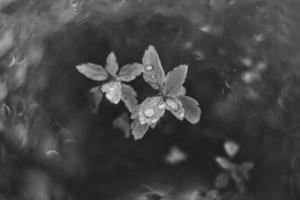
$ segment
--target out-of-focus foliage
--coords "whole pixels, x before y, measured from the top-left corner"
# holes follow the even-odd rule
[[[249,172],[249,171],[253,169],[254,165],[252,162],[244,162],[241,164],[236,164],[226,158],[222,157],[216,157],[216,160],[217,164],[226,172],[223,172],[218,175],[215,180],[215,184],[216,188],[221,189],[226,188],[229,184],[230,179],[232,179],[235,185],[235,186],[240,193],[244,193],[246,188],[246,182],[250,179]],[[226,141],[224,144],[224,148],[229,157],[234,157],[238,150],[238,144],[237,144],[232,141]]]
[[[221,187],[229,179],[228,187],[217,190],[222,199],[261,199],[290,200],[299,199],[300,183],[298,162],[299,146],[300,92],[299,49],[299,2],[295,0],[282,1],[266,0],[77,0],[0,0],[0,173],[0,199],[77,199],[145,199],[150,191],[138,193],[139,184],[148,184],[155,188],[164,188],[162,195],[168,194],[162,198],[173,200],[199,198],[199,190],[204,184],[203,195],[214,189],[213,180],[220,172],[228,175],[228,171],[218,167],[214,159],[217,155],[238,166],[246,160],[251,160],[255,165],[244,193],[237,193],[231,176],[220,176]],[[172,117],[160,118],[164,121],[151,131],[151,136],[135,142],[123,138],[111,123],[127,109],[153,95],[152,87],[145,87],[140,77],[135,80],[122,76],[136,91],[126,88],[122,93],[121,99],[127,106],[109,104],[108,101],[102,101],[99,110],[98,106],[104,95],[101,87],[93,88],[95,83],[83,77],[73,67],[81,63],[104,63],[110,51],[117,53],[119,63],[132,63],[142,56],[147,44],[153,44],[158,50],[165,71],[169,71],[179,63],[185,63],[190,67],[185,85],[188,94],[198,100],[201,107],[201,121],[192,127],[185,122],[179,123]],[[179,165],[166,165],[165,157],[173,146],[177,146],[188,155],[187,160]],[[223,140],[229,137],[239,145],[239,151],[231,157],[229,152],[235,152],[234,148],[223,149]],[[122,69],[132,71],[134,67],[125,65],[118,73],[123,76]],[[100,114],[94,115],[88,110],[89,106]],[[125,119],[124,128],[125,134],[129,128]],[[136,102],[128,100],[137,93]],[[89,97],[94,100],[91,105]],[[174,187],[170,192],[165,192]]]

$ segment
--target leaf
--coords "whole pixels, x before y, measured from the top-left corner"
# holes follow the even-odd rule
[[[249,172],[252,168],[253,170],[254,164],[251,162],[245,162],[241,164],[238,168],[240,172],[246,181],[247,180],[249,179]]]
[[[143,124],[143,125],[138,121],[140,120],[136,119],[131,123],[132,134],[135,140],[137,140],[143,138],[149,128],[149,125],[147,124]]]
[[[216,161],[219,165],[221,167],[226,170],[232,170],[236,168],[236,165],[225,158],[221,157],[216,157]]]
[[[233,170],[231,173],[231,176],[234,183],[239,192],[244,193],[245,191],[245,181],[243,177],[241,176],[237,170]]]
[[[125,137],[125,138],[129,138],[130,136],[131,130],[129,118],[128,113],[124,113],[122,114],[113,121],[113,125],[114,127],[119,129],[124,133]]]
[[[147,124],[149,125],[156,124],[159,120],[164,114],[165,110],[165,104],[162,97],[160,96],[157,96],[153,97],[149,97],[144,100],[139,106],[138,109],[138,113],[134,115],[138,116],[139,120],[141,124]]]
[[[120,70],[120,71],[118,75],[118,80],[126,82],[132,81],[133,80],[143,72],[143,66],[141,64],[137,63],[132,63],[134,64],[130,64],[123,66]]]
[[[116,58],[115,54],[112,52],[107,56],[106,63],[106,68],[110,75],[113,75],[111,76],[116,77],[117,72],[119,68]]]
[[[86,63],[86,64],[77,65],[76,68],[77,70],[88,78],[97,81],[103,81],[107,79],[108,75],[106,71],[102,66],[90,63]]]
[[[180,96],[177,98],[181,101],[183,109],[184,109],[185,116],[184,116],[186,120],[193,124],[198,123],[200,119],[201,114],[201,110],[198,105],[200,104],[194,99],[190,97],[186,96]]]
[[[175,68],[167,74],[166,81],[164,89],[164,94],[167,96],[174,97],[178,97],[182,92],[182,88],[183,84],[185,81],[188,69],[188,66],[186,65],[179,65],[179,66]]]
[[[251,170],[254,166],[255,165],[251,162],[244,162],[244,163],[238,166],[233,170],[231,170],[231,176],[234,182],[236,187],[241,193],[245,192],[246,185],[245,185],[247,180],[249,179],[249,170]]]
[[[122,93],[121,98],[127,108],[130,112],[133,112],[135,109],[137,105],[137,101],[136,97],[137,95],[135,91],[132,87],[128,85],[123,83],[121,86],[122,86],[121,91],[122,89]]]
[[[93,113],[98,113],[99,105],[103,97],[103,94],[100,86],[96,86],[96,87],[91,88],[89,92],[90,92],[90,98],[92,102],[91,108]]]
[[[114,104],[118,104],[121,99],[121,93],[122,95],[121,88],[121,83],[117,81],[112,81],[102,85],[102,87],[101,88],[104,93],[106,93],[106,97],[110,102]]]
[[[184,109],[183,109],[181,101],[178,99],[167,98],[165,102],[166,104],[166,109],[170,111],[177,119],[182,120],[183,120],[185,115],[184,113]]]
[[[156,50],[151,44],[145,52],[142,61],[144,70],[143,75],[144,80],[154,89],[163,89],[165,80],[165,74],[161,64],[160,59]]]
[[[227,156],[234,157],[236,155],[239,149],[239,145],[233,141],[231,140],[229,140],[224,143],[224,148],[226,152],[229,155]]]
[[[216,188],[221,189],[222,189],[228,186],[230,178],[229,174],[226,172],[224,172],[220,174],[216,177],[215,182],[215,184]]]

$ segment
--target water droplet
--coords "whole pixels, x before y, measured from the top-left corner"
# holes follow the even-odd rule
[[[158,88],[159,90],[159,87],[155,85],[152,86],[152,87],[157,90]]]
[[[143,125],[146,123],[144,119],[142,118],[140,118],[140,124]]]
[[[158,107],[160,108],[158,109],[164,109],[165,107],[165,103],[161,103]]]
[[[61,158],[60,157],[60,154],[55,150],[47,150],[45,153],[48,158],[57,159]]]
[[[150,122],[152,123],[156,123],[158,120],[159,119],[154,119]]]
[[[155,79],[155,75],[151,75],[150,77],[151,79]]]
[[[150,65],[146,65],[145,67],[147,71],[148,70],[149,71],[153,69],[154,68]]]
[[[171,109],[176,111],[177,109],[178,111],[179,106],[178,105],[174,100],[168,99],[166,101],[167,104]]]
[[[152,109],[148,109],[144,111],[145,116],[150,118],[151,117],[154,115],[154,110]]]

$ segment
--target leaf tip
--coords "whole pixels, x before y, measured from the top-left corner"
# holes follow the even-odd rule
[[[188,70],[188,65],[186,64],[181,64],[177,67],[179,68],[183,68],[181,69],[187,72]]]
[[[151,51],[155,51],[156,50],[154,46],[153,45],[149,45],[147,49],[147,50]]]
[[[116,56],[114,52],[110,52],[107,57],[110,58],[116,59]]]

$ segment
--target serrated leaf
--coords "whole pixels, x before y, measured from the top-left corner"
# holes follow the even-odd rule
[[[116,58],[115,54],[112,52],[107,56],[106,63],[106,68],[110,75],[113,75],[111,76],[116,77],[117,73],[117,72],[119,68]]]
[[[170,111],[177,119],[182,120],[184,119],[184,115],[185,116],[183,107],[181,101],[178,99],[167,98],[165,102],[166,106],[166,109]]]
[[[136,97],[137,95],[135,91],[132,87],[128,85],[123,83],[121,86],[122,86],[122,93],[121,98],[127,108],[130,112],[133,112],[135,109],[137,105],[137,101]]]
[[[107,72],[102,66],[91,63],[87,63],[85,64],[77,65],[76,68],[78,71],[88,78],[97,81],[102,81],[106,80],[108,76]]]
[[[124,113],[122,114],[113,121],[113,126],[118,129],[119,129],[124,133],[125,137],[125,138],[129,138],[131,134],[129,133],[131,133],[131,129],[130,124],[128,113]]]
[[[232,170],[236,168],[236,165],[230,161],[225,158],[221,157],[216,157],[216,161],[219,165],[221,167],[226,170]]]
[[[101,89],[102,89],[103,93],[104,91],[106,97],[110,102],[114,104],[118,104],[121,99],[121,93],[122,95],[121,87],[121,83],[117,81],[112,81],[102,85]]]
[[[98,113],[99,105],[103,97],[103,94],[100,86],[96,86],[96,87],[91,88],[89,92],[90,92],[91,106],[91,108],[94,113]]]
[[[234,157],[236,155],[239,149],[239,145],[233,141],[231,140],[229,140],[224,143],[224,148],[226,152],[229,155],[227,156]]]
[[[230,178],[229,174],[226,172],[224,172],[220,174],[216,177],[215,182],[215,184],[216,188],[221,189],[222,189],[228,186]]]
[[[160,59],[156,50],[151,44],[145,52],[142,60],[144,69],[143,76],[144,80],[154,89],[163,89],[165,80],[165,74],[163,69],[161,63]]]
[[[184,116],[186,120],[193,124],[198,123],[200,119],[201,113],[201,109],[199,107],[199,103],[194,99],[190,97],[186,96],[180,96],[177,98],[181,101],[183,109],[184,109],[185,116]]]
[[[144,100],[139,106],[138,109],[138,113],[137,115],[141,124],[146,124],[150,125],[152,124],[156,124],[163,115],[164,115],[165,111],[165,104],[162,97],[160,96],[157,96],[153,97],[149,97]]]
[[[142,139],[146,133],[149,128],[149,125],[147,124],[143,124],[143,125],[138,121],[140,120],[136,119],[131,123],[132,134],[135,140]]]
[[[143,66],[141,64],[137,63],[132,63],[134,64],[129,64],[122,67],[119,72],[118,76],[118,80],[126,82],[132,81],[133,80],[143,72]]]
[[[182,88],[183,84],[185,81],[188,69],[188,66],[186,65],[179,65],[179,66],[175,68],[167,74],[164,90],[164,94],[167,96],[174,97],[178,97],[182,92]]]

